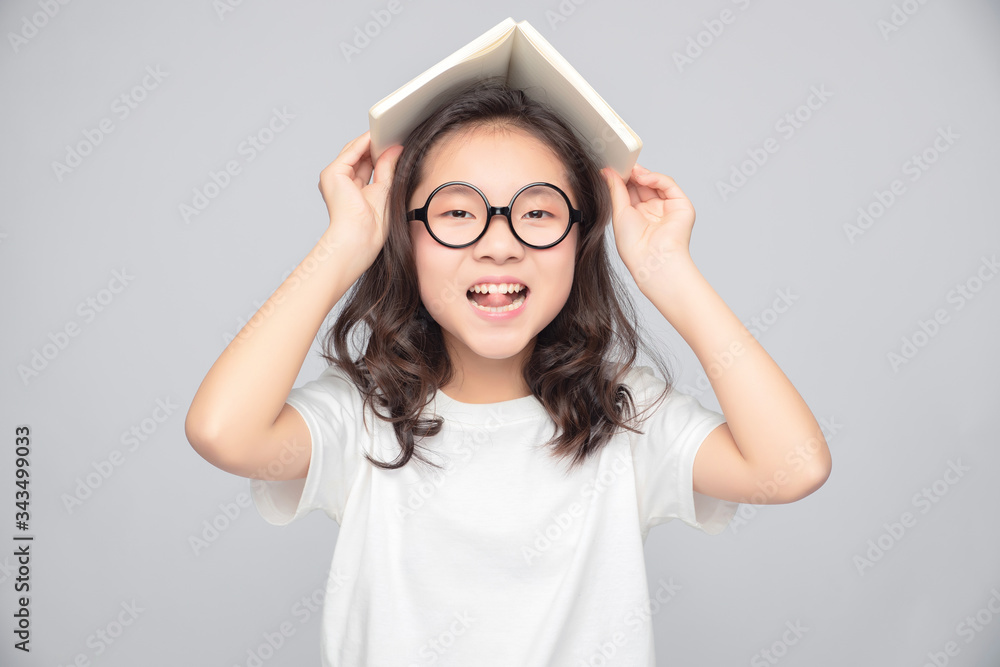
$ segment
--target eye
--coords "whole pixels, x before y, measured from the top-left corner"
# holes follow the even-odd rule
[[[535,211],[530,211],[525,214],[525,217],[533,219],[538,219],[545,216],[551,216],[552,214],[546,211],[540,210],[533,210]],[[539,214],[541,215],[534,215]]]
[[[444,213],[444,217],[450,217],[463,218],[467,216],[472,217],[472,214],[467,211],[457,209],[449,211]],[[454,216],[451,214],[459,214],[461,215]]]

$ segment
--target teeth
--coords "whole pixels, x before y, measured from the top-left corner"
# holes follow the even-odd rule
[[[517,309],[522,305],[526,297],[523,295],[519,295],[513,298],[512,303],[504,307],[488,307],[480,306],[474,299],[470,297],[469,300],[471,304],[480,310],[490,312],[499,313]]]
[[[496,293],[505,294],[517,292],[518,293],[525,289],[525,286],[517,283],[510,283],[506,284],[503,283],[499,284],[484,284],[476,285],[468,291],[479,293]]]

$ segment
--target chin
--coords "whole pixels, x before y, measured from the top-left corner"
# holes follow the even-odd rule
[[[467,344],[471,351],[481,357],[489,359],[498,360],[508,359],[514,357],[524,350],[525,345],[521,344],[514,344],[499,346],[484,347],[479,345],[473,346]]]
[[[486,359],[500,360],[509,359],[517,355],[523,351],[530,341],[513,337],[510,332],[498,332],[495,337],[481,337],[471,340],[465,336],[453,336],[454,342],[458,342],[473,354]]]

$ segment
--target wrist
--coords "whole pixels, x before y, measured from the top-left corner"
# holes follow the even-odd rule
[[[699,272],[688,251],[664,252],[656,250],[651,250],[642,261],[628,268],[640,291],[649,298],[651,291],[660,294],[671,291],[700,276]]]
[[[325,231],[317,242],[311,253],[320,263],[334,265],[343,276],[352,282],[362,275],[372,262],[374,257],[369,258],[367,254],[360,251],[355,242],[345,237],[344,233],[331,226]]]

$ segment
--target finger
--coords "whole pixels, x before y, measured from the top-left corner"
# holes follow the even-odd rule
[[[338,157],[334,160],[334,164],[345,165],[353,167],[359,163],[364,156],[370,154],[370,132],[367,131],[350,142],[344,147]]]
[[[373,167],[370,155],[370,130],[365,132],[346,144],[337,158],[326,167],[321,174],[321,183],[325,173],[345,176],[353,180],[358,187],[362,187],[367,184],[371,177]]]
[[[639,195],[636,182],[631,178],[630,178],[627,184],[626,183],[630,199],[630,202],[633,207],[643,202]]]
[[[369,183],[374,169],[370,155],[365,154],[360,160],[354,168],[354,180],[358,187],[363,187]]]
[[[641,182],[643,179],[636,180],[632,179],[630,182],[640,203],[654,199],[662,199],[662,194],[657,189],[649,187]]]
[[[660,199],[661,195],[650,181],[646,176],[651,173],[648,169],[637,163],[633,167],[629,180],[633,187],[636,199],[633,203],[638,204],[654,199]]]
[[[361,163],[361,155],[350,142],[340,154],[321,171],[320,176],[321,188],[323,182],[335,176],[345,176],[355,181],[357,180],[357,170],[366,168]],[[371,173],[369,170],[364,182],[367,183],[367,178]],[[368,168],[370,169],[370,159]]]
[[[622,209],[626,207],[629,199],[629,193],[624,182],[618,174],[610,168],[603,168],[602,172],[609,187],[612,201],[612,213],[614,219],[618,219]]]
[[[365,132],[347,142],[338,154],[338,158],[342,157],[354,148],[358,144],[367,140],[370,135],[370,131],[365,131]]]
[[[399,158],[403,150],[403,146],[398,143],[386,149],[378,159],[374,171],[374,182],[388,185],[391,181]]]
[[[343,145],[342,149],[341,149],[340,153],[343,153],[345,151],[360,138],[360,136],[358,137],[353,138]]]
[[[658,190],[656,180],[650,177],[655,175],[640,164],[636,164],[633,169],[630,179],[635,183],[636,190],[642,202],[650,199],[663,197],[663,193]]]
[[[652,189],[655,189],[660,197],[668,199],[687,198],[683,191],[677,184],[674,179],[668,176],[654,172],[647,172],[643,174],[639,174],[639,181]]]

